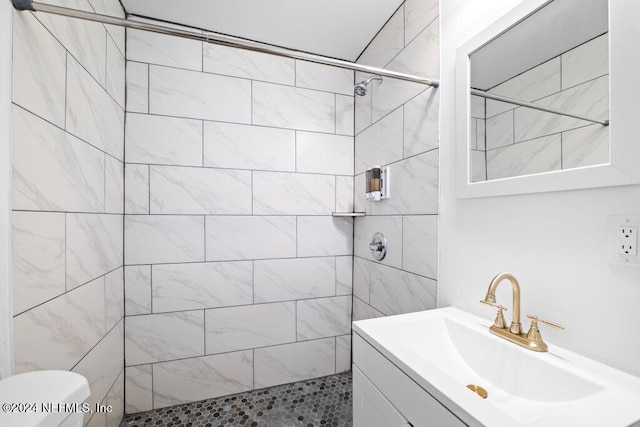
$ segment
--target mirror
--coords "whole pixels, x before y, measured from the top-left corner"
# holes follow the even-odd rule
[[[457,108],[458,197],[489,196],[617,185],[636,184],[640,176],[640,157],[634,164],[623,156],[640,152],[625,108],[634,103],[625,90],[638,94],[637,85],[625,67],[640,70],[637,58],[629,62],[629,48],[638,49],[638,37],[632,35],[632,20],[624,14],[638,13],[639,6],[620,0],[526,0],[458,50],[456,92]],[[638,106],[631,106],[637,114]]]

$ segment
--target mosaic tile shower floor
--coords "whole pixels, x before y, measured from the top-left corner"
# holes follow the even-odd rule
[[[125,416],[120,427],[162,426],[167,427],[215,427],[219,426],[304,427],[329,426],[352,427],[352,377],[350,371],[341,374],[232,395]]]

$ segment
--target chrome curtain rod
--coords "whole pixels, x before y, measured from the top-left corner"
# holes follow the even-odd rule
[[[533,103],[499,95],[493,94],[480,90],[471,88],[470,92],[473,95],[513,104],[538,110],[543,111],[587,121],[603,125],[604,126],[609,126],[609,120],[602,120],[594,119],[552,108],[539,105]]]
[[[16,9],[47,13],[129,28],[185,38],[258,52],[323,64],[380,76],[388,77],[435,87],[439,86],[438,80],[377,68],[337,59],[328,58],[317,55],[286,49],[212,32],[170,28],[165,26],[93,13],[36,2],[29,0],[13,0],[13,4]]]

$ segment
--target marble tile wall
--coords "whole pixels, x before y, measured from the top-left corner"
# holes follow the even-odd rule
[[[126,410],[127,414],[350,370],[350,336],[353,248],[353,220],[331,217],[333,211],[353,211],[354,135],[353,71],[153,34],[132,31],[127,34],[127,77],[124,254],[125,305]],[[42,237],[52,258],[43,274],[60,279],[55,229]],[[60,176],[55,185],[70,186],[66,175]],[[77,203],[93,206],[96,200],[78,198]],[[101,185],[97,179],[82,184],[90,188]],[[54,292],[59,282],[52,282],[47,292]],[[38,200],[25,190],[26,201]],[[55,225],[59,219],[51,216],[45,220]]]
[[[94,425],[118,426],[124,412],[124,274],[123,261],[124,181],[125,33],[123,29],[50,15],[13,11],[13,66],[13,288],[15,369],[17,373],[47,369],[71,370],[86,376],[92,392],[87,402],[113,405],[112,413],[86,416],[85,422]],[[62,6],[121,17],[125,14],[118,0],[62,0],[55,3]]]
[[[486,109],[472,107],[471,132],[473,181],[504,178],[607,163],[609,159],[609,135],[608,128],[589,122],[486,99]],[[608,34],[604,34],[556,57],[492,88],[490,92],[600,119],[608,118],[609,107],[608,86]],[[481,100],[473,104],[477,107],[481,104]]]
[[[366,212],[367,216],[354,219],[353,319],[358,320],[435,308],[437,295],[438,227],[438,197],[439,97],[438,90],[415,84],[384,79],[382,83],[373,82],[369,94],[355,99],[355,210]],[[357,62],[438,79],[439,57],[439,6],[436,0],[406,0],[362,54]],[[374,165],[390,166],[392,179],[392,198],[371,204],[365,201],[364,171]],[[382,232],[387,240],[388,250],[385,260],[377,262],[372,257],[367,245],[375,232]],[[356,82],[367,78],[366,74],[356,73]]]

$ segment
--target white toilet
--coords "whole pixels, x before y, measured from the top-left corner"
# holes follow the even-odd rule
[[[0,426],[33,427],[81,427],[83,423],[82,403],[91,395],[87,379],[81,375],[67,371],[47,370],[49,371],[36,371],[12,376],[0,381]],[[73,411],[73,404],[77,404],[77,412]],[[57,404],[66,404],[66,411],[63,405],[58,406]],[[95,410],[85,405],[85,409]]]

